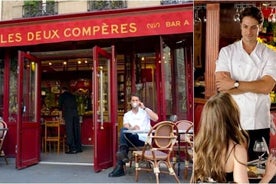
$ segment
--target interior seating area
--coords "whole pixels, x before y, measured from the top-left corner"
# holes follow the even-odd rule
[[[60,149],[61,147],[64,153],[65,151],[65,138],[64,131],[61,131],[61,126],[63,126],[61,120],[57,119],[59,120],[54,120],[48,121],[48,120],[44,122],[44,149],[45,153],[52,150],[53,147],[58,154],[60,153]]]

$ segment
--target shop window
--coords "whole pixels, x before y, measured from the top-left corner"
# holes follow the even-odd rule
[[[23,6],[22,9],[22,17],[33,17],[42,16],[53,15],[58,14],[58,3],[53,0],[43,0],[41,1],[25,1]]]
[[[164,64],[165,76],[165,93],[166,107],[166,114],[173,114],[173,105],[172,88],[172,80],[171,63],[171,49],[167,46],[166,45],[163,49],[163,58],[165,65]]]
[[[166,110],[166,114],[169,116],[173,114],[177,114],[178,118],[186,117],[187,108],[186,104],[187,104],[186,100],[187,100],[185,69],[184,56],[184,50],[183,48],[175,49],[171,49],[170,47],[166,46],[163,50],[163,57],[165,65],[164,64],[165,70],[165,88]]]
[[[127,8],[127,2],[124,0],[112,1],[114,0],[102,0],[96,1],[92,0],[88,0],[88,11],[96,11],[103,10],[114,9],[118,9]]]
[[[186,78],[187,74],[183,71],[186,71],[185,67],[184,58],[184,49],[182,48],[177,48],[179,49],[175,49],[174,53],[175,57],[174,58],[175,67],[176,73],[175,71],[176,89],[176,96],[175,94],[176,102],[176,113],[179,117],[180,118],[184,118],[187,111],[187,91],[186,84],[187,80]]]
[[[9,122],[16,122],[17,108],[17,89],[18,91],[17,84],[17,61],[15,58],[11,60],[10,65],[10,70],[9,89]]]
[[[154,79],[156,69],[155,62],[155,53],[140,53],[136,55],[135,62],[135,75],[136,73],[135,80],[135,85],[136,93],[138,93],[141,98],[143,102],[146,106],[150,108],[154,111],[157,111],[157,104],[156,100],[157,93],[156,88],[156,84],[155,77]]]

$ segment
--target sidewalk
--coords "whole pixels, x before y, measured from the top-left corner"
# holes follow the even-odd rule
[[[3,158],[0,158],[0,183],[136,183],[134,177],[135,173],[134,168],[127,168],[127,173],[125,176],[113,178],[108,177],[108,173],[112,171],[112,168],[107,169],[102,171],[98,173],[95,173],[92,166],[70,165],[56,165],[41,163],[32,166],[18,171],[15,167],[15,158],[8,158],[9,164],[10,165],[6,165]],[[154,173],[140,172],[139,179],[138,183],[155,183],[155,177]],[[174,177],[166,174],[160,174],[160,183],[176,183]],[[179,178],[181,182],[185,183],[189,183],[189,181],[183,179],[183,175],[181,172]]]

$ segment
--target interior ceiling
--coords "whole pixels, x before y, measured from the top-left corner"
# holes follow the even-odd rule
[[[57,51],[37,52],[33,52],[29,53],[36,57],[41,61],[42,70],[43,72],[62,71],[89,70],[91,69],[92,65],[92,49],[80,49],[76,50],[65,50]]]
[[[92,49],[80,49],[78,50],[66,50],[56,51],[38,52],[31,52],[32,56],[33,55],[42,61],[47,60],[59,60],[71,58],[71,59],[82,58],[92,58]]]
[[[139,37],[119,39],[105,40],[91,40],[72,42],[64,42],[56,44],[44,44],[37,46],[32,46],[26,47],[22,50],[30,51],[30,53],[36,57],[41,61],[42,65],[42,70],[43,72],[71,70],[90,70],[92,66],[92,48],[96,45],[102,48],[109,49],[111,48],[111,44],[115,46],[116,56],[117,61],[120,65],[124,63],[123,55],[127,54],[154,53],[159,46],[160,40],[160,36],[151,36],[147,37]],[[166,35],[162,37],[165,43],[174,45],[176,42],[183,41],[183,44],[193,44],[193,36],[192,32],[187,34],[173,35]],[[63,63],[66,62],[66,65]]]

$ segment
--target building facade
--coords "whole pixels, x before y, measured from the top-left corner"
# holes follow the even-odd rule
[[[78,104],[78,110],[81,120],[82,144],[94,146],[94,169],[98,171],[104,168],[111,167],[116,161],[115,154],[117,147],[117,133],[122,124],[123,113],[129,109],[128,101],[131,93],[139,93],[143,102],[150,108],[158,113],[160,121],[168,119],[173,115],[177,115],[179,119],[193,120],[193,3],[184,1],[146,1],[142,3],[137,1],[1,1],[2,9],[0,27],[0,86],[0,115],[8,124],[9,130],[4,149],[7,155],[16,157],[16,167],[20,169],[39,162],[43,136],[42,126],[44,121],[57,118],[58,110],[57,100],[62,86],[67,86],[77,96]]]

